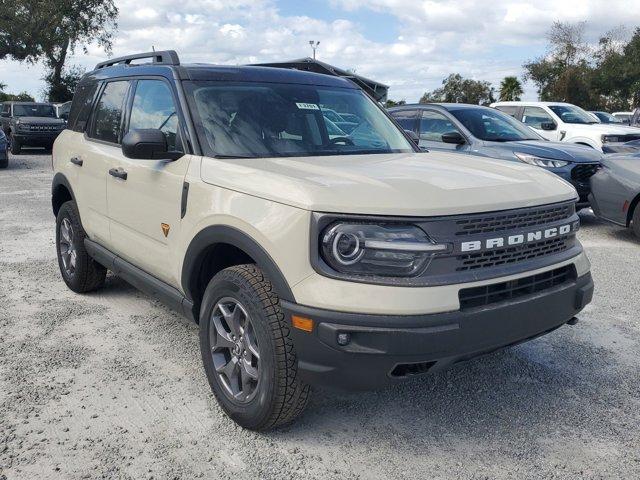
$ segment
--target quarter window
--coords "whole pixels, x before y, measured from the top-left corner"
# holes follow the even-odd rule
[[[542,129],[542,123],[555,123],[553,119],[550,114],[543,109],[539,107],[524,107],[522,122],[531,127],[537,129]]]
[[[128,130],[139,129],[159,129],[165,134],[169,151],[183,151],[178,132],[179,123],[176,108],[170,88],[165,82],[158,80],[140,80],[137,85],[132,107]]]
[[[124,103],[127,94],[129,83],[128,81],[117,81],[107,83],[96,107],[94,115],[94,128],[91,137],[100,140],[112,143],[119,143]]]
[[[423,110],[420,122],[420,140],[429,141],[442,142],[442,134],[453,132],[458,132],[458,130],[450,120],[442,114],[438,112],[427,110]]]

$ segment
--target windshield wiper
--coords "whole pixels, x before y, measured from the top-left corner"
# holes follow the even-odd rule
[[[214,155],[214,158],[219,159],[243,159],[260,158],[256,156],[244,155],[237,155],[218,154]]]

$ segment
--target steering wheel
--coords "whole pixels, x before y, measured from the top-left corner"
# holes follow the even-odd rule
[[[353,140],[348,137],[344,136],[340,136],[329,140],[328,145],[334,145],[338,143],[343,142],[347,145],[349,146],[353,146],[355,145],[353,141]]]

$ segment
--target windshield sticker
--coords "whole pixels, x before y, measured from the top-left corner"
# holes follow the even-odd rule
[[[305,103],[296,103],[296,104],[299,109],[310,110],[320,110],[319,106],[317,104]]]

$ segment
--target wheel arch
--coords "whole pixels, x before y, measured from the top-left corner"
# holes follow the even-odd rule
[[[630,226],[636,208],[640,208],[640,207],[637,206],[640,204],[640,193],[638,193],[634,199],[631,202],[628,209],[627,216],[627,221],[626,223],[627,227]]]
[[[59,210],[63,203],[70,200],[75,201],[75,196],[68,180],[62,173],[59,172],[55,174],[52,183],[52,207],[54,216],[57,216]]]
[[[182,287],[187,299],[193,303],[193,310],[194,318],[198,321],[201,301],[205,289],[211,278],[220,271],[231,266],[247,263],[253,263],[263,270],[273,285],[278,296],[283,300],[291,302],[295,301],[293,294],[286,279],[277,264],[258,242],[244,232],[233,227],[221,225],[207,227],[200,231],[192,240],[186,252],[182,268],[181,279]]]

